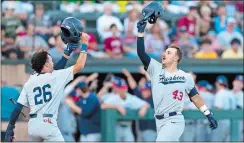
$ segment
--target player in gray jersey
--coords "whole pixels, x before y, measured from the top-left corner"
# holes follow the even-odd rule
[[[140,20],[137,25],[138,30],[137,47],[137,52],[139,57],[150,76],[152,87],[152,91],[153,101],[155,109],[155,117],[157,129],[157,137],[156,141],[178,141],[184,130],[185,124],[184,118],[182,114],[184,99],[188,95],[190,99],[195,105],[208,119],[210,123],[210,128],[215,129],[218,127],[217,122],[214,118],[213,115],[207,107],[195,88],[195,84],[191,75],[177,68],[177,66],[181,59],[182,55],[181,49],[179,47],[172,45],[168,46],[163,55],[161,63],[150,57],[145,53],[144,40],[144,31],[147,23],[148,22],[144,20]]]
[[[31,67],[35,72],[28,80],[24,85],[17,102],[17,106],[11,115],[11,117],[6,133],[5,137],[5,141],[12,141],[14,134],[13,130],[17,119],[20,113],[22,106],[30,108],[28,127],[28,133],[30,141],[64,141],[63,137],[57,125],[57,120],[58,110],[60,102],[64,95],[64,89],[65,85],[73,79],[74,75],[84,68],[86,60],[87,55],[88,35],[83,32],[80,37],[82,43],[68,43],[68,47],[74,47],[80,49],[80,53],[78,58],[75,64],[69,68],[58,70],[54,70],[52,58],[46,51],[39,51],[34,54],[31,60]],[[68,58],[67,53],[64,57]]]

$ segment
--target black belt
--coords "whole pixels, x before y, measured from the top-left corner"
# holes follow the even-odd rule
[[[155,117],[159,120],[166,118],[164,116],[164,114],[162,115],[155,115]],[[167,115],[170,115],[168,117],[177,115],[177,112],[171,112]]]
[[[53,114],[42,114],[43,117],[51,117],[49,118],[53,117]],[[36,118],[37,116],[37,114],[30,114],[29,117],[32,118]]]

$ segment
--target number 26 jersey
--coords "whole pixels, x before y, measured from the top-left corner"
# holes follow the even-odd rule
[[[41,74],[36,73],[30,76],[28,80],[24,85],[17,102],[25,106],[30,108],[30,114],[53,114],[55,118],[56,117],[57,117],[58,110],[60,103],[61,99],[63,99],[64,93],[64,88],[67,83],[73,79],[73,66],[69,67],[70,68],[59,70],[55,70],[51,73],[39,73]]]

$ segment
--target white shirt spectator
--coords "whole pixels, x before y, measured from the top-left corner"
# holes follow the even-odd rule
[[[243,35],[241,33],[234,31],[232,33],[226,32],[228,31],[224,31],[222,32],[217,35],[217,39],[222,47],[226,48],[230,48],[231,47],[230,44],[231,40],[235,38],[239,39],[240,40],[242,45],[243,45]]]
[[[102,41],[103,40],[111,36],[112,36],[112,32],[109,29],[112,24],[115,24],[117,27],[119,31],[117,36],[120,36],[122,31],[123,31],[123,26],[119,18],[114,16],[112,16],[112,7],[113,5],[109,3],[105,3],[104,6],[104,14],[98,18],[97,23],[97,29],[98,33],[101,37]]]
[[[112,34],[109,30],[105,30],[105,29],[109,29],[109,28],[112,24],[116,24],[117,27],[120,32],[123,31],[123,26],[119,18],[115,17],[116,16],[106,15],[102,15],[102,16],[98,18],[97,23],[97,30],[99,34],[103,40],[111,36],[112,36]]]

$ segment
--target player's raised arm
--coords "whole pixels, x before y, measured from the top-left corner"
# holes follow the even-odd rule
[[[137,38],[137,53],[145,68],[146,70],[148,67],[151,59],[150,58],[146,53],[145,51],[144,40],[144,32],[147,22],[148,21],[140,20],[137,24],[138,33]]]
[[[66,64],[67,64],[67,62],[72,52],[75,48],[76,48],[78,47],[68,44],[67,45],[66,49],[64,49],[64,52],[62,58],[55,64],[54,69],[55,70],[57,70],[64,69]]]
[[[88,41],[89,37],[88,34],[83,32],[81,36],[81,40],[82,42],[80,54],[77,60],[75,65],[73,67],[73,74],[76,74],[77,73],[84,68],[86,61],[87,55],[87,51]]]

